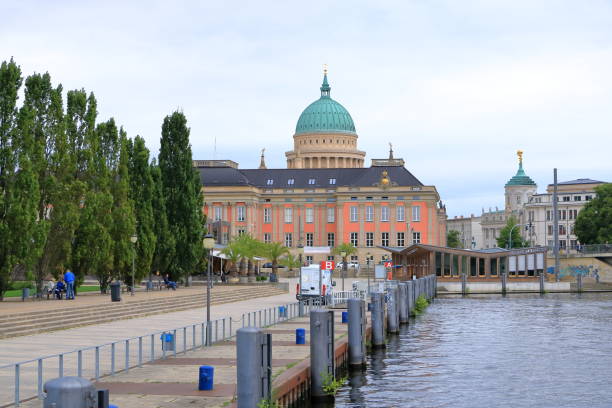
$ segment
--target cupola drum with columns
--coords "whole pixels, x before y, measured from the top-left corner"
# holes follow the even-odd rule
[[[294,150],[286,152],[287,168],[361,168],[364,164],[365,152],[357,150],[357,136],[354,123],[350,114],[342,105],[330,97],[330,87],[327,76],[327,70],[325,67],[323,81],[320,88],[321,94],[320,98],[311,104],[303,111],[298,120],[294,136]]]

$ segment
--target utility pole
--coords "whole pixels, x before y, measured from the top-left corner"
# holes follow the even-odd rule
[[[553,234],[554,244],[555,270],[555,279],[557,283],[559,280],[559,271],[560,267],[559,252],[559,236],[558,203],[557,168],[554,168],[553,200]]]

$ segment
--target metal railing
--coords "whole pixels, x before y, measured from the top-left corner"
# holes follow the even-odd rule
[[[0,366],[0,407],[18,406],[23,402],[37,397],[42,398],[45,379],[67,376],[80,376],[94,381],[106,376],[113,376],[121,372],[127,372],[132,368],[161,359],[205,347],[206,343],[206,321],[168,330],[152,332],[142,336],[132,337],[99,345],[81,348],[73,351],[44,356],[38,358]],[[299,316],[300,311],[299,302],[243,313],[237,321],[229,316],[211,321],[211,344],[234,337],[240,327],[267,327]],[[167,334],[173,334],[173,346],[163,345],[161,337]],[[314,305],[303,303],[302,310],[306,314]]]
[[[331,304],[335,306],[336,305],[346,303],[348,299],[354,298],[359,299],[366,300],[366,291],[356,290],[350,291],[343,291],[333,292]]]
[[[594,244],[590,245],[573,245],[569,247],[560,247],[559,250],[561,256],[580,255],[608,254],[612,253],[612,244]],[[554,251],[554,247],[550,246],[549,245],[548,249],[550,252]]]

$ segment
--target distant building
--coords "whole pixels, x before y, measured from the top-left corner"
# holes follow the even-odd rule
[[[480,228],[482,241],[476,240],[476,249],[497,248],[497,238],[511,215],[520,225],[519,230],[523,238],[530,242],[530,246],[554,246],[552,201],[553,185],[548,185],[546,193],[537,194],[537,184],[525,173],[523,167],[522,152],[518,151],[519,167],[516,174],[504,185],[505,197],[505,208],[486,211],[483,209],[480,217],[471,217],[471,234],[477,237]],[[579,243],[574,231],[574,223],[577,215],[585,204],[595,196],[594,188],[605,183],[585,178],[558,183],[559,239],[560,248],[575,248]],[[470,218],[457,217],[447,221],[447,230],[467,231],[467,223]],[[475,223],[474,218],[479,218],[479,227]]]
[[[347,110],[330,97],[330,87],[325,73],[319,99],[307,107],[299,117],[293,139],[295,149],[286,153],[288,169],[268,169],[262,151],[260,167],[256,169],[240,169],[237,163],[230,160],[208,160],[194,161],[194,166],[199,170],[205,204],[203,210],[207,217],[208,227],[215,235],[218,243],[225,244],[233,237],[242,233],[247,233],[265,242],[280,242],[296,254],[298,246],[332,248],[342,243],[353,243],[359,251],[350,260],[364,264],[367,256],[378,263],[386,252],[378,246],[406,247],[418,243],[444,246],[446,242],[446,212],[435,187],[424,184],[405,168],[403,159],[394,157],[392,148],[387,159],[373,159],[370,167],[363,167],[365,153],[357,149],[357,135],[353,121]],[[334,259],[333,255],[314,254],[305,256],[305,261],[312,262]]]
[[[461,216],[459,217],[455,216],[454,218],[447,220],[447,231],[455,230],[459,232],[459,238],[461,242],[461,248],[468,249],[483,248],[483,241],[481,224],[481,217],[472,214],[468,217]]]

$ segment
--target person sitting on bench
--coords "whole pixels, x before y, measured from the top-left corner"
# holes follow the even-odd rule
[[[53,296],[54,292],[55,285],[53,281],[54,280],[48,280],[45,286],[45,290],[47,297],[48,300],[52,294]]]
[[[55,284],[54,294],[57,299],[61,300],[63,296],[62,293],[66,291],[66,286],[62,280],[61,279]]]
[[[176,290],[177,284],[176,286],[176,282],[170,280],[168,274],[166,274],[164,278],[164,284],[165,284],[167,289],[173,288],[171,289]]]

